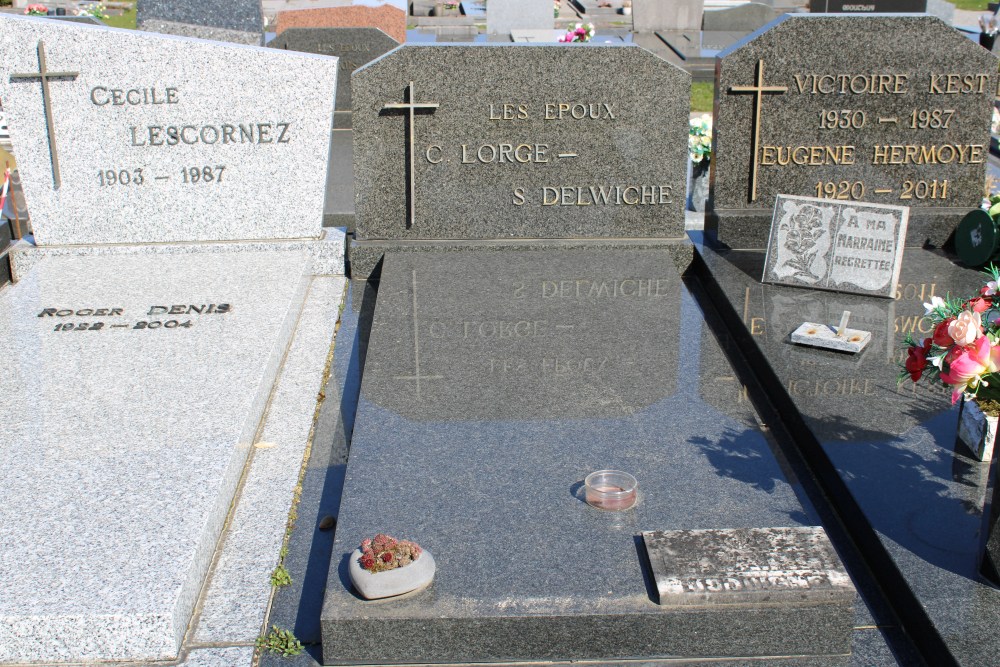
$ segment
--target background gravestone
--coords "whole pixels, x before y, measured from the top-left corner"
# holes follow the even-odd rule
[[[754,31],[774,20],[781,13],[770,5],[756,2],[748,2],[743,4],[723,9],[704,12],[702,29],[706,32],[723,31],[741,31],[747,33]]]
[[[275,31],[279,36],[286,30],[293,28],[336,28],[359,27],[378,28],[400,44],[406,41],[406,15],[404,11],[391,5],[386,4],[378,7],[358,6],[336,7],[278,12]]]
[[[705,226],[730,247],[764,247],[776,194],[831,197],[912,207],[906,244],[943,244],[967,210],[979,206],[985,182],[992,100],[996,89],[997,58],[938,19],[929,16],[785,15],[763,32],[720,53],[716,77],[716,117],[711,168],[711,192]],[[888,37],[872,41],[872,34]]]
[[[140,30],[223,41],[260,45],[263,33],[264,23],[260,0],[137,0],[137,25]]]
[[[554,25],[554,13],[552,3],[547,0],[490,0],[486,11],[487,35],[509,35],[512,30],[525,29],[552,29]]]
[[[689,76],[678,68],[635,46],[529,46],[484,45],[439,47],[411,45],[397,49],[357,71],[353,79],[358,241],[352,247],[352,266],[364,275],[386,248],[401,248],[416,240],[607,239],[678,239],[683,236]],[[566,71],[591,71],[587,78],[566,77]],[[407,99],[418,107],[410,117]],[[369,253],[362,263],[357,253]]]
[[[324,207],[324,225],[353,228],[355,207],[354,198],[353,139],[351,116],[351,76],[353,71],[397,46],[397,42],[377,28],[291,28],[284,31],[268,44],[269,47],[338,57],[337,94],[327,179],[326,200]]]
[[[662,30],[702,30],[702,17],[704,10],[704,0],[681,0],[668,2],[661,0],[634,0],[632,17],[633,23],[633,30],[638,33],[651,32]]]
[[[337,67],[337,60],[305,54],[216,44],[37,19],[6,19],[0,39],[5,55],[0,89],[38,245],[316,238],[320,231]],[[12,79],[11,75],[39,72],[38,44],[44,39],[48,70],[73,73],[49,82],[56,160],[48,138],[42,87],[37,78]],[[57,184],[53,162],[60,166]]]
[[[813,13],[922,13],[926,11],[928,4],[927,0],[810,0],[809,11]]]

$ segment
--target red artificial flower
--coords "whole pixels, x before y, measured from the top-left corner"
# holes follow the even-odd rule
[[[932,342],[932,338],[926,338],[920,347],[916,346],[911,346],[908,351],[908,357],[905,363],[905,368],[914,382],[918,381],[927,365],[927,355],[930,351]]]
[[[381,560],[385,563],[390,563],[393,561],[394,557],[392,553],[387,551],[381,554]]]
[[[365,553],[360,559],[360,564],[363,569],[370,570],[375,566],[375,560],[373,554],[369,553]]]
[[[935,329],[932,335],[932,340],[934,344],[942,348],[947,348],[954,344],[954,340],[948,332],[948,327],[955,318],[951,317],[938,324]]]
[[[980,297],[970,300],[968,306],[976,313],[982,313],[988,310],[992,307],[992,300],[988,298]]]

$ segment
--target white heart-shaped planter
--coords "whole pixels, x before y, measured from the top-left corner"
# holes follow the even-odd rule
[[[395,596],[421,589],[429,585],[433,579],[436,567],[432,554],[424,548],[419,557],[407,566],[377,573],[373,573],[361,567],[359,561],[362,554],[361,549],[357,549],[350,555],[349,574],[352,583],[361,596],[370,600]]]

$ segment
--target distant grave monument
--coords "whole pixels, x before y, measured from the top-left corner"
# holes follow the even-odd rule
[[[316,9],[305,9],[279,12],[276,20],[275,31],[279,36],[286,30],[293,28],[376,28],[381,30],[398,43],[406,42],[406,13],[400,9],[389,4],[384,4],[377,7],[354,5]]]
[[[260,45],[263,33],[264,23],[260,0],[137,0],[137,25],[140,30],[238,43]]]
[[[366,276],[387,249],[416,249],[422,241],[470,240],[507,242],[520,239],[572,239],[582,243],[651,242],[683,238],[689,75],[636,46],[573,48],[558,45],[523,48],[501,45],[439,46],[410,45],[396,50],[357,71],[353,77],[354,123],[358,232],[352,251],[352,268]],[[564,76],[564,71],[592,66],[602,74],[582,80]],[[650,86],[664,92],[662,96],[649,96]]]
[[[656,32],[663,30],[692,30],[697,31],[702,29],[702,16],[704,12],[704,0],[681,0],[668,2],[661,0],[634,0],[632,16],[633,30],[638,33]]]
[[[288,28],[268,44],[269,47],[339,57],[336,108],[330,153],[326,203],[324,208],[325,224],[353,229],[355,205],[354,188],[353,141],[351,114],[352,100],[351,77],[355,70],[396,47],[398,43],[378,28]]]
[[[0,663],[46,660],[69,662],[174,660],[178,657],[253,445],[282,418],[281,445],[304,447],[309,432],[288,424],[311,423],[321,373],[290,358],[326,358],[340,301],[325,295],[343,286],[343,236],[320,229],[337,67],[337,59],[4,15],[0,17],[0,89],[35,234],[12,249],[15,284],[0,290],[0,392],[19,418],[0,433],[0,540],[5,545],[0,570],[10,592],[0,600]],[[227,603],[242,609],[257,589],[247,586]],[[264,607],[269,590],[248,604]]]
[[[489,0],[486,12],[487,35],[509,35],[512,31],[524,29],[551,30],[554,26],[554,13],[552,3],[547,0]]]
[[[942,245],[967,211],[980,205],[985,180],[992,101],[997,82],[997,58],[933,16],[836,16],[784,15],[765,32],[730,47],[720,55],[716,72],[716,110],[707,229],[732,248],[764,247],[777,193],[910,206],[907,245]],[[846,48],[850,43],[867,44],[865,48]],[[871,42],[872,35],[893,36]],[[931,52],[922,45],[935,44]]]

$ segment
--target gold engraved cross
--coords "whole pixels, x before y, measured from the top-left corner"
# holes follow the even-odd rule
[[[411,80],[407,89],[407,102],[399,103],[388,103],[384,105],[383,110],[408,110],[408,116],[409,154],[408,152],[409,166],[409,218],[406,227],[411,228],[415,222],[415,124],[415,116],[417,111],[436,110],[440,105],[435,102],[420,103],[415,101],[416,97],[414,84]]]
[[[58,189],[61,185],[61,180],[58,157],[49,83],[49,78],[67,78],[74,79],[79,76],[79,72],[52,72],[47,69],[44,42],[40,40],[37,46],[37,51],[40,71],[32,73],[16,73],[10,75],[11,81],[34,79],[40,78],[42,85],[42,92],[44,111],[47,127],[51,161],[55,188]]]
[[[755,106],[753,119],[754,127],[752,154],[750,201],[754,203],[757,199],[757,186],[758,158],[760,139],[762,96],[766,93],[781,94],[787,92],[788,88],[784,86],[765,86],[763,82],[764,78],[764,64],[762,59],[757,62],[755,84],[751,86],[731,86],[728,92],[737,94],[742,93],[753,93],[755,97]]]

